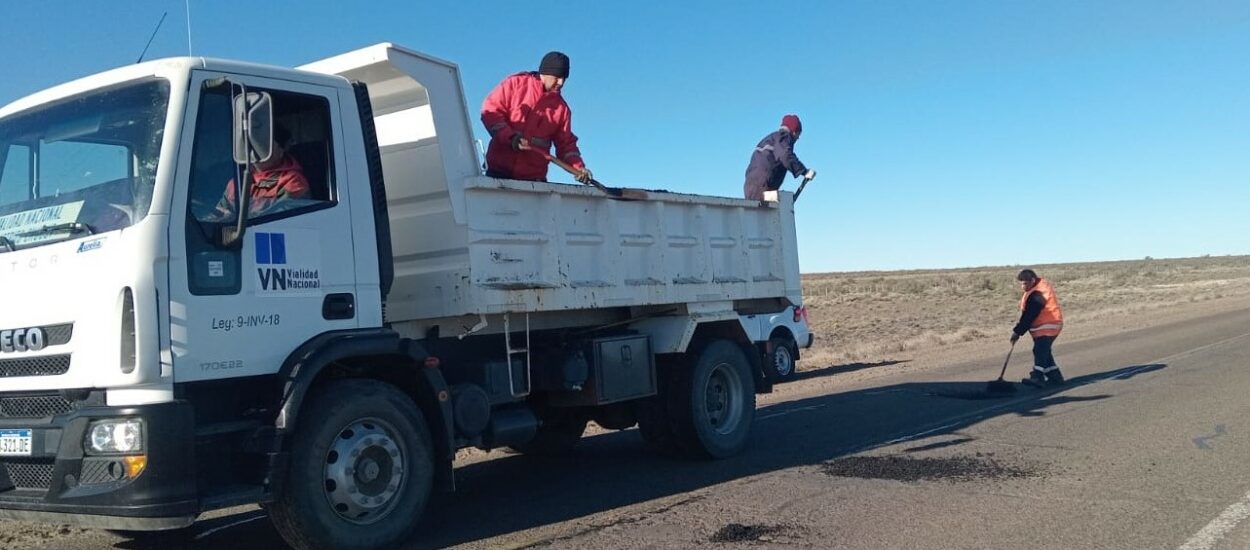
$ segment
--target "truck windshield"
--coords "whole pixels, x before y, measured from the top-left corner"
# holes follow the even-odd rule
[[[168,105],[169,85],[166,80],[152,79],[92,92],[0,119],[0,253],[129,227],[145,217],[150,206]]]

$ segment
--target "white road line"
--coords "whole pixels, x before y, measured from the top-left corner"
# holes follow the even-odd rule
[[[809,406],[786,410],[761,416],[756,419],[763,420],[803,411],[815,410],[823,408],[828,405],[817,405]]]
[[[865,395],[879,395],[893,393],[904,393],[910,391],[905,389],[897,388],[899,389],[888,389],[869,391],[864,392]]]
[[[948,429],[1000,410],[1007,409],[1028,401],[1036,399],[1036,395],[1025,395],[995,405],[967,412],[945,420],[945,424],[927,428],[880,443],[873,443],[847,450],[842,456],[848,456],[881,448],[900,443],[918,439],[925,436]],[[1145,364],[1125,372],[1113,372],[1101,377],[1094,378],[1075,387],[1083,387],[1113,379],[1126,379],[1130,376],[1159,364],[1166,364],[1173,359],[1249,337],[1250,332],[1239,335],[1149,361]],[[782,416],[801,411],[823,408],[824,404],[786,410],[757,417],[758,421]],[[872,390],[871,394],[878,394],[910,391],[902,389],[889,389],[885,390]],[[1250,503],[1246,503],[1247,514],[1250,514]]]
[[[1197,352],[1206,350],[1212,348],[1250,336],[1250,333],[1247,333],[1236,336],[1187,350],[1148,362],[1150,364],[1164,364],[1173,359]]]
[[[219,531],[232,527],[258,520],[267,518],[265,514],[248,518],[207,530],[194,536],[194,540],[199,540]]]
[[[1180,357],[1202,351],[1219,346],[1250,336],[1250,333],[1245,333],[1201,346],[1149,361],[1145,364],[1124,372],[1114,373],[1106,377],[1095,380],[1090,383],[1113,379],[1122,380],[1127,379],[1140,372],[1161,365],[1166,366],[1168,362]]]
[[[1250,516],[1250,493],[1246,494],[1241,500],[1229,506],[1217,517],[1182,545],[1178,550],[1211,550],[1226,535],[1235,528],[1242,521]]]
[[[1156,364],[1148,364],[1130,370],[1110,377],[1112,379],[1124,380],[1131,377],[1139,372],[1156,366]]]
[[[936,432],[947,429],[999,410],[1012,407],[1036,398],[1033,394],[1009,400],[996,405],[979,409],[948,419],[946,424],[935,427],[928,428],[881,443],[867,445],[849,451],[846,456],[852,455],[877,449],[899,443],[918,439]],[[1133,369],[1130,373],[1134,373],[1157,364],[1164,364],[1179,357],[1225,344],[1250,336],[1250,332],[1180,352],[1148,362],[1137,369]],[[1116,373],[1114,376],[1110,375],[1093,379],[1076,387],[1090,386],[1097,383],[1116,378],[1127,373]],[[1250,502],[1247,509],[1250,513]]]
[[[955,422],[932,428],[919,432],[897,438],[874,446],[874,448],[884,447],[921,438],[932,433],[948,429],[956,426],[964,422],[961,420]]]

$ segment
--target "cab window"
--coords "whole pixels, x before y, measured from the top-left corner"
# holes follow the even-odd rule
[[[257,165],[252,177],[252,191],[248,198],[249,206],[248,225],[256,225],[332,206],[336,203],[329,103],[325,97],[249,87],[249,91],[262,91],[271,94],[274,112],[275,155],[268,162]],[[197,221],[229,223],[237,219],[238,189],[235,182],[241,181],[245,167],[234,162],[232,154],[232,102],[229,87],[204,88],[201,98],[194,137],[190,181],[191,214]]]

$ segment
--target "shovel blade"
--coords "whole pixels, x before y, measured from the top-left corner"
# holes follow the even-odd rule
[[[1011,382],[1001,379],[997,380],[990,380],[989,384],[985,384],[985,391],[989,391],[992,394],[1008,394],[1016,390],[1016,386]]]
[[[591,179],[588,184],[598,189],[608,197],[619,200],[645,200],[649,197],[646,192],[640,189],[608,187],[597,181],[598,180]]]
[[[1001,379],[991,381],[987,384],[986,391],[990,393],[1009,393],[1017,391],[1017,387],[1014,383]]]

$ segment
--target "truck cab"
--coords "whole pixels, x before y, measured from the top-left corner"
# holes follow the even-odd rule
[[[34,506],[58,514],[111,515],[120,498],[132,516],[121,528],[179,526],[197,515],[201,506],[194,460],[200,434],[217,421],[239,422],[249,396],[272,391],[250,376],[272,375],[294,348],[323,332],[381,325],[376,249],[353,247],[353,216],[372,231],[370,188],[346,185],[353,176],[342,141],[360,138],[358,121],[348,130],[337,107],[340,101],[354,102],[354,91],[341,79],[307,73],[297,81],[276,79],[261,67],[193,58],[152,62],[107,72],[37,94],[0,111],[0,250],[3,286],[16,290],[0,314],[5,343],[0,354],[3,454],[12,509]],[[233,99],[243,88],[272,97],[272,122],[287,132],[286,156],[303,166],[309,192],[263,210],[252,209],[243,238],[224,246],[220,235],[234,221],[226,188],[248,175],[232,160]],[[250,379],[251,383],[198,400],[195,381]],[[236,335],[249,334],[274,345],[239,346]]]

